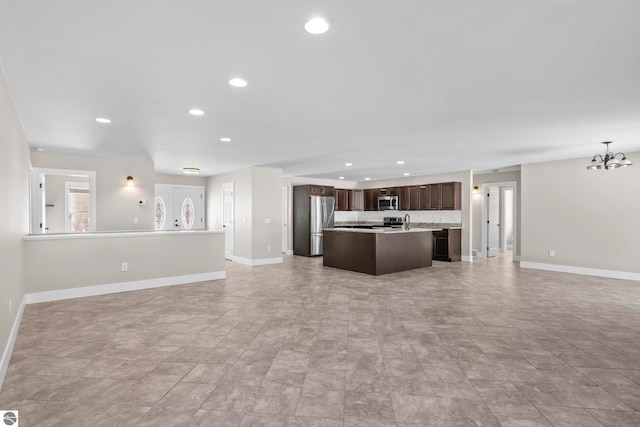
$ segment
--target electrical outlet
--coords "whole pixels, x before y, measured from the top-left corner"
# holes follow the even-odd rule
[[[124,272],[128,271],[128,264],[127,262],[123,262],[121,265],[121,271]]]
[[[271,252],[271,246],[267,246],[267,252]]]
[[[548,255],[551,257],[554,257],[555,255],[555,250],[551,249],[548,251]]]
[[[139,223],[139,219],[136,217],[133,218],[133,223],[134,225],[138,225]]]

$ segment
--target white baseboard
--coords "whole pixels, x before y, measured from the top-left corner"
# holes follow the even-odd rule
[[[218,280],[226,278],[226,271],[220,271],[218,272],[213,272],[160,278],[100,285],[64,289],[60,290],[30,293],[25,295],[26,304],[30,304],[84,297],[139,290],[206,281],[213,280]]]
[[[24,296],[22,300],[15,319],[13,324],[7,344],[2,355],[2,359],[0,361],[0,388],[2,387],[9,365],[15,343],[21,322],[25,307],[26,303],[26,296]]]
[[[472,262],[473,262],[473,258],[472,256],[468,256],[462,255],[461,257],[461,261]]]
[[[640,281],[640,273],[628,272],[613,270],[599,269],[573,266],[550,264],[525,261],[520,261],[520,268],[525,268],[543,270],[593,276],[620,279],[627,280]]]
[[[257,266],[283,263],[283,258],[279,257],[263,259],[251,259],[240,257],[235,256],[231,256],[227,258],[233,262],[237,262],[241,264],[252,266]]]
[[[293,250],[287,250],[283,253],[286,255],[291,255],[292,257],[293,253]]]

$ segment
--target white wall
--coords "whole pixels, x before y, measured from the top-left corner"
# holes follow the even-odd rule
[[[590,171],[585,168],[590,159],[584,158],[522,165],[522,263],[533,263],[589,269],[623,272],[640,273],[640,165],[640,153],[625,153],[636,165],[609,171],[604,170]],[[552,258],[548,252],[552,248],[556,253]],[[640,280],[640,275],[635,274],[636,280]]]
[[[282,177],[280,169],[255,167],[240,170],[209,177],[206,184],[207,228],[211,230],[222,230],[222,183],[234,182],[234,257],[239,261],[251,264],[258,264],[263,260],[272,260],[276,263],[280,258],[281,236],[281,195]],[[272,221],[268,224],[264,223],[266,218]],[[271,246],[271,252],[267,251],[267,246]]]
[[[42,152],[32,152],[31,158],[34,167],[60,169],[87,170],[96,171],[96,231],[153,230],[153,202],[155,191],[155,178],[154,166],[153,162],[136,159],[84,157],[76,156],[66,156]],[[132,187],[126,185],[126,176],[132,176],[136,185]],[[138,205],[138,199],[146,199],[148,203],[144,206]],[[134,224],[134,218],[138,218],[138,224]]]
[[[207,179],[206,177],[197,176],[185,174],[180,175],[166,174],[155,174],[155,183],[158,184],[183,185],[200,186],[204,187],[206,185]]]
[[[29,184],[29,149],[19,116],[10,93],[2,67],[0,65],[0,349],[2,356],[0,363],[0,386],[4,378],[10,357],[10,353],[17,329],[21,305],[25,294],[24,279],[23,236],[28,232]]]
[[[26,265],[38,267],[27,269],[25,276],[26,290],[29,295],[46,292],[54,294],[58,291],[102,285],[114,285],[122,283],[187,276],[181,283],[198,281],[197,276],[218,272],[218,276],[204,276],[203,280],[222,277],[224,273],[224,243],[222,233],[177,231],[114,234],[45,236],[31,236],[25,243],[24,249]],[[122,262],[129,264],[126,272],[121,271]],[[126,288],[116,287],[115,291],[132,290]],[[196,276],[195,280],[187,280],[189,276]]]

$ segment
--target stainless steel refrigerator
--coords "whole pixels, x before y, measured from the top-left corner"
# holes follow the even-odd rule
[[[323,187],[328,194],[317,194],[319,191],[317,186],[304,185],[302,186],[293,186],[293,255],[312,256],[323,255],[323,241],[322,230],[325,228],[334,228],[334,220],[335,200],[333,196],[333,188]]]
[[[334,228],[334,220],[335,198],[331,197],[311,196],[310,201],[310,256],[323,255],[323,235],[322,230],[325,228]]]

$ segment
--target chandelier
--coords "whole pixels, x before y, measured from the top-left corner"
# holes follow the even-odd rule
[[[598,154],[594,155],[592,161],[587,165],[587,169],[592,170],[603,169],[612,169],[629,166],[633,164],[630,160],[627,159],[625,153],[617,153],[615,154],[609,150],[609,145],[613,142],[610,141],[601,143],[606,145],[606,148],[604,156]],[[619,160],[615,157],[621,156],[623,157]]]

